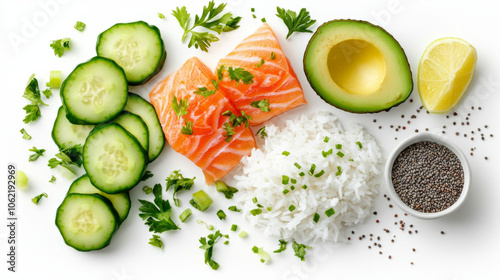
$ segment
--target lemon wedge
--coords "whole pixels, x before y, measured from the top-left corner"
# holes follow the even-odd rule
[[[418,90],[424,107],[431,113],[446,113],[456,106],[467,90],[473,78],[475,70],[477,58],[477,54],[475,48],[463,39],[447,37],[436,40],[429,45],[424,52],[420,61],[418,71]]]

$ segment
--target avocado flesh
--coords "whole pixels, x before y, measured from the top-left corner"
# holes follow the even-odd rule
[[[304,54],[304,70],[311,85],[318,95],[330,104],[344,110],[357,113],[372,113],[390,109],[406,100],[413,88],[411,72],[405,53],[397,41],[383,29],[364,21],[346,20],[334,20],[321,25],[311,39]]]

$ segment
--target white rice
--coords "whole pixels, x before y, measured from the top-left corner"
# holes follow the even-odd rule
[[[380,150],[373,138],[360,125],[351,125],[345,131],[334,115],[324,112],[303,115],[295,119],[286,121],[284,128],[273,124],[266,124],[267,137],[262,148],[253,150],[251,156],[243,158],[240,167],[232,173],[237,182],[235,186],[239,189],[236,197],[244,215],[256,227],[269,235],[306,244],[319,241],[336,242],[345,240],[348,227],[358,224],[369,214],[374,199],[378,191],[378,178],[381,156]],[[324,170],[324,174],[318,178],[307,174],[312,164],[317,165],[314,174]],[[282,185],[282,175],[286,175],[297,180],[296,184]],[[257,204],[263,205],[261,214],[254,216],[249,211],[259,208]],[[325,216],[325,211],[331,208],[335,209],[335,214],[330,217]],[[312,218],[316,212],[320,215],[319,223],[315,223]],[[333,153],[325,158],[321,152],[333,149]],[[337,176],[337,166],[341,166],[342,174]],[[338,150],[346,155],[342,158],[337,155]],[[296,206],[296,210],[289,211],[290,204]],[[336,144],[342,144],[341,150],[336,149]],[[283,151],[289,151],[289,156],[282,155]],[[357,141],[361,142],[363,149],[359,148]],[[293,163],[298,163],[302,169],[297,168]],[[290,191],[286,194],[282,194],[285,188]],[[324,142],[325,137],[329,137],[328,143]],[[295,185],[295,190],[290,190],[291,185]],[[304,176],[299,176],[299,172],[305,172]],[[251,200],[257,197],[257,203]],[[303,184],[308,189],[302,189]]]

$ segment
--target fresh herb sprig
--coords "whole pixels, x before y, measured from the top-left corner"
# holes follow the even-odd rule
[[[36,120],[41,117],[41,113],[39,105],[49,106],[41,100],[41,96],[37,79],[35,78],[35,74],[32,74],[29,79],[23,95],[23,97],[32,102],[28,105],[23,108],[26,112],[26,116],[23,120],[26,124]]]
[[[37,160],[40,156],[44,156],[45,149],[37,149],[35,146],[31,149],[28,150],[35,153],[31,155],[29,157],[29,162],[31,162]]]
[[[144,200],[138,200],[142,205],[139,209],[140,213],[139,216],[144,220],[146,220],[145,225],[149,225],[149,231],[152,231],[156,233],[160,233],[171,230],[176,230],[181,229],[171,220],[171,208],[170,204],[168,200],[163,200],[162,195],[162,189],[160,184],[156,184],[153,189],[154,199],[154,203]]]
[[[277,12],[276,16],[282,19],[288,29],[288,33],[285,39],[287,39],[295,32],[302,32],[311,33],[313,32],[307,28],[311,27],[317,20],[311,20],[309,13],[305,8],[302,8],[298,14],[291,10],[286,10],[283,8],[277,7]]]
[[[223,233],[222,235],[218,229],[214,234],[210,234],[206,237],[201,237],[199,241],[202,245],[198,248],[205,250],[205,263],[209,265],[213,270],[217,270],[220,266],[217,262],[212,259],[214,245],[223,237]]]
[[[53,50],[55,55],[61,58],[65,51],[69,51],[70,49],[70,38],[64,38],[62,39],[55,40],[51,42],[50,46]]]
[[[294,255],[301,259],[301,261],[305,261],[306,249],[311,249],[311,247],[303,244],[300,244],[294,241],[292,247],[295,253]]]
[[[223,32],[228,32],[239,28],[238,24],[242,17],[233,17],[232,13],[229,12],[222,14],[227,4],[224,3],[216,6],[214,1],[209,1],[208,5],[203,7],[203,10],[201,16],[195,15],[194,21],[192,25],[190,25],[191,21],[191,16],[187,11],[186,7],[184,6],[180,8],[178,7],[172,11],[172,15],[176,18],[184,32],[181,41],[184,42],[186,38],[190,35],[188,46],[189,48],[193,46],[197,49],[207,52],[212,43],[218,41],[219,39],[215,34],[220,34]],[[206,32],[194,31],[198,28],[205,28]]]
[[[59,152],[60,153],[55,154],[56,158],[51,158],[48,163],[49,168],[54,168],[58,166],[59,165],[61,165],[67,168],[70,165],[75,165],[79,167],[83,164],[82,154],[83,150],[83,147],[79,144],[69,148],[61,148]]]
[[[194,185],[194,181],[197,177],[189,178],[184,178],[182,174],[181,175],[180,170],[174,170],[166,180],[166,188],[167,192],[171,187],[173,190],[173,198],[175,206],[179,207],[180,205],[179,199],[175,197],[177,193],[178,192],[182,190],[190,190],[193,185]]]

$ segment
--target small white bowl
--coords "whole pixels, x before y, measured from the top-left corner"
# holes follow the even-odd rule
[[[385,168],[385,176],[386,186],[390,196],[394,199],[395,203],[405,212],[413,216],[424,219],[435,219],[446,215],[458,209],[463,203],[468,193],[471,180],[471,174],[469,165],[466,157],[462,151],[457,146],[446,139],[437,135],[429,133],[418,133],[401,142],[394,150],[388,158]],[[392,181],[392,168],[395,160],[404,149],[411,145],[423,141],[428,141],[443,145],[455,153],[460,161],[464,173],[463,188],[460,196],[454,204],[442,211],[433,213],[427,213],[414,210],[403,202],[395,191]]]

